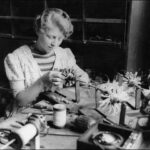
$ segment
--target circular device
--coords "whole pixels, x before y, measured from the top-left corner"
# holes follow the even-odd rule
[[[96,145],[97,145],[101,147],[101,146],[110,147],[108,148],[113,148],[121,146],[121,144],[122,144],[124,140],[122,136],[119,134],[113,132],[105,131],[102,131],[98,132],[95,136],[94,134],[93,141]]]

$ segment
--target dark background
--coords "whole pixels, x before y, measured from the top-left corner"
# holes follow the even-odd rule
[[[7,82],[5,75],[4,67],[3,62],[6,55],[7,54],[20,46],[24,44],[28,44],[36,40],[36,36],[34,32],[33,23],[34,18],[37,14],[41,13],[44,8],[49,7],[55,7],[60,8],[66,11],[70,16],[72,20],[74,27],[74,32],[72,36],[67,40],[63,42],[62,47],[70,47],[75,55],[77,60],[78,65],[85,70],[90,69],[96,75],[107,74],[112,80],[116,73],[127,69],[129,32],[132,1],[128,0],[0,0],[0,61],[1,65],[0,70],[0,83]]]

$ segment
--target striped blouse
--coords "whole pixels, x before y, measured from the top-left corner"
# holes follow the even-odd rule
[[[51,70],[52,70],[55,60],[56,57],[54,51],[50,52],[49,54],[41,55],[36,53],[32,53],[32,54],[36,61],[39,66],[40,70],[41,70],[42,74],[44,74],[50,71]]]

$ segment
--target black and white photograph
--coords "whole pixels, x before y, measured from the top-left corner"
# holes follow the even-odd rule
[[[0,106],[0,150],[22,150],[26,149],[33,150],[45,149],[52,150],[101,150],[150,149],[150,60],[150,0],[0,0]]]

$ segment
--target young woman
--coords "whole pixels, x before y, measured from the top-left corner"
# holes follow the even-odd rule
[[[80,80],[84,82],[89,82],[89,77],[76,63],[75,57],[69,48],[61,48],[60,46],[63,40],[68,38],[73,32],[73,26],[71,22],[70,18],[67,13],[60,9],[54,8],[50,8],[52,9],[47,9],[43,11],[41,15],[38,15],[35,19],[35,29],[37,36],[37,40],[35,44],[30,46],[28,45],[24,45],[20,47],[11,53],[7,55],[4,61],[6,73],[9,80],[11,89],[14,91],[14,96],[19,104],[20,105],[25,105],[33,101],[37,98],[40,93],[50,89],[54,86],[59,87],[63,87],[63,83],[64,77],[60,70],[67,69],[73,70],[75,76],[79,77]]]

